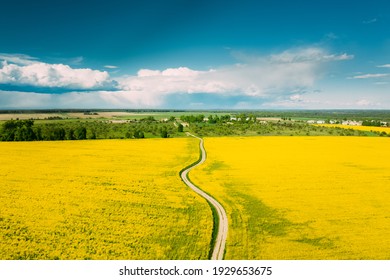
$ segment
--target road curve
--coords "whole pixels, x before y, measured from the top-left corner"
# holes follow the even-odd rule
[[[203,139],[189,133],[186,135],[194,137],[200,140],[201,160],[197,164],[185,169],[181,174],[181,178],[184,182],[187,185],[194,191],[207,200],[215,209],[218,216],[218,225],[217,234],[213,251],[211,259],[214,260],[222,260],[224,255],[225,246],[227,237],[228,229],[228,221],[227,216],[225,210],[219,202],[209,195],[200,189],[191,182],[188,177],[188,173],[197,166],[202,164],[206,159],[206,153],[203,142]]]

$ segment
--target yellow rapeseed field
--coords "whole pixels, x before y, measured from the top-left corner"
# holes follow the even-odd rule
[[[197,139],[146,139],[144,140],[105,140],[85,141],[0,143],[0,259],[207,259],[212,227],[211,211],[207,203],[190,190],[180,179],[178,173],[185,166],[196,160],[199,155]]]
[[[225,259],[390,259],[390,139],[379,137],[258,137],[236,138],[206,138],[204,143],[209,156],[205,164],[192,171],[190,178],[198,185],[216,197],[228,211],[229,229]]]
[[[390,134],[390,127],[383,127],[365,126],[353,126],[349,125],[333,124],[320,124],[315,126],[333,127],[347,129],[359,130],[364,131],[385,132],[389,134]]]

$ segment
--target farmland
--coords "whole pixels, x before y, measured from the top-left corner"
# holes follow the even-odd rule
[[[211,112],[194,115],[190,112],[44,112],[5,115],[0,124],[0,188],[0,259],[208,259],[215,240],[216,225],[220,224],[214,210],[181,181],[178,172],[199,158],[198,140],[188,136],[188,132],[204,138],[208,158],[205,163],[189,172],[189,179],[221,203],[228,215],[229,228],[225,259],[390,259],[390,216],[389,161],[389,128],[310,124],[305,120],[300,120],[294,112],[233,113]],[[304,118],[334,116],[329,112],[308,112]],[[388,120],[388,113],[377,113],[376,120]],[[365,112],[355,113],[361,119],[368,117]]]
[[[389,123],[388,111],[370,112],[361,111],[357,112],[328,112],[324,111],[302,112],[284,111],[264,112],[242,112],[236,111],[228,112],[216,111],[202,112],[180,111],[136,111],[120,110],[116,111],[94,110],[73,111],[59,110],[44,110],[40,111],[0,111],[0,141],[45,141],[99,139],[128,139],[151,138],[177,138],[185,137],[187,132],[203,137],[226,136],[372,136],[390,136],[385,130],[389,128],[383,128],[384,131],[374,131],[378,129],[373,126],[369,129],[352,129],[352,126],[329,125],[312,125],[316,123],[326,123],[318,118],[327,117],[326,122],[342,123],[346,122],[341,116],[350,116],[372,125]],[[306,120],[310,115],[314,120]],[[347,122],[357,123],[354,119]],[[328,118],[332,116],[332,121]],[[302,117],[298,117],[300,113]]]
[[[205,164],[195,169],[190,175],[191,180],[220,201],[227,211],[229,222],[229,231],[225,259],[390,259],[390,196],[389,179],[390,161],[389,138],[372,137],[270,137],[236,137],[206,138],[204,143],[209,157]]]
[[[383,127],[365,126],[352,126],[348,125],[332,124],[322,124],[320,125],[316,125],[318,126],[332,128],[332,127],[336,128],[349,129],[361,131],[368,131],[379,132],[383,132],[389,134],[390,134],[390,127]]]
[[[0,259],[207,259],[212,226],[212,214],[207,203],[183,184],[178,175],[181,169],[197,159],[199,155],[197,139],[176,139],[108,140],[63,141],[49,142],[0,142],[0,206]]]

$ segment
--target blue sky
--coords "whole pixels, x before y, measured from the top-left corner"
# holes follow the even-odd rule
[[[276,0],[204,1],[165,0],[125,1],[116,0],[104,1],[47,1],[0,0],[1,13],[0,24],[0,109],[65,108],[144,108],[211,109],[390,109],[390,12],[390,1],[322,1],[280,1]]]

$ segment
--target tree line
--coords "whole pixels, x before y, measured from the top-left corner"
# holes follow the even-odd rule
[[[390,126],[390,121],[389,123],[380,121],[381,120],[364,120],[362,123],[363,126],[371,126],[375,127]]]
[[[87,139],[87,129],[81,125],[65,129],[64,127],[60,126],[35,126],[33,120],[9,120],[4,123],[1,132],[0,139],[3,141],[40,141],[49,140],[47,141],[56,140],[80,140]]]
[[[181,116],[181,121],[188,122],[189,126],[184,126],[173,117],[168,120],[162,121],[156,120],[152,117],[121,123],[115,123],[108,121],[95,120],[93,121],[65,120],[49,122],[45,121],[23,120],[13,120],[5,121],[0,128],[0,141],[43,141],[66,140],[103,139],[131,139],[154,138],[165,138],[183,136],[185,131],[189,131],[200,136],[257,135],[281,135],[296,136],[319,135],[362,136],[366,135],[377,136],[390,136],[383,132],[358,131],[358,130],[327,127],[322,127],[310,125],[303,121],[292,121],[288,120],[270,121],[260,121],[252,114],[237,114],[233,117],[226,115],[219,116],[215,115],[208,116],[200,115]],[[372,125],[377,123],[370,122]]]
[[[122,139],[129,138],[131,139],[154,138],[158,137],[167,138],[176,136],[183,131],[182,126],[176,127],[171,123],[163,123],[150,119],[134,123],[112,123],[104,121],[89,121],[85,122],[75,121],[69,121],[50,123],[35,123],[34,120],[11,120],[5,121],[0,129],[0,141],[45,141],[68,140],[101,139]]]

